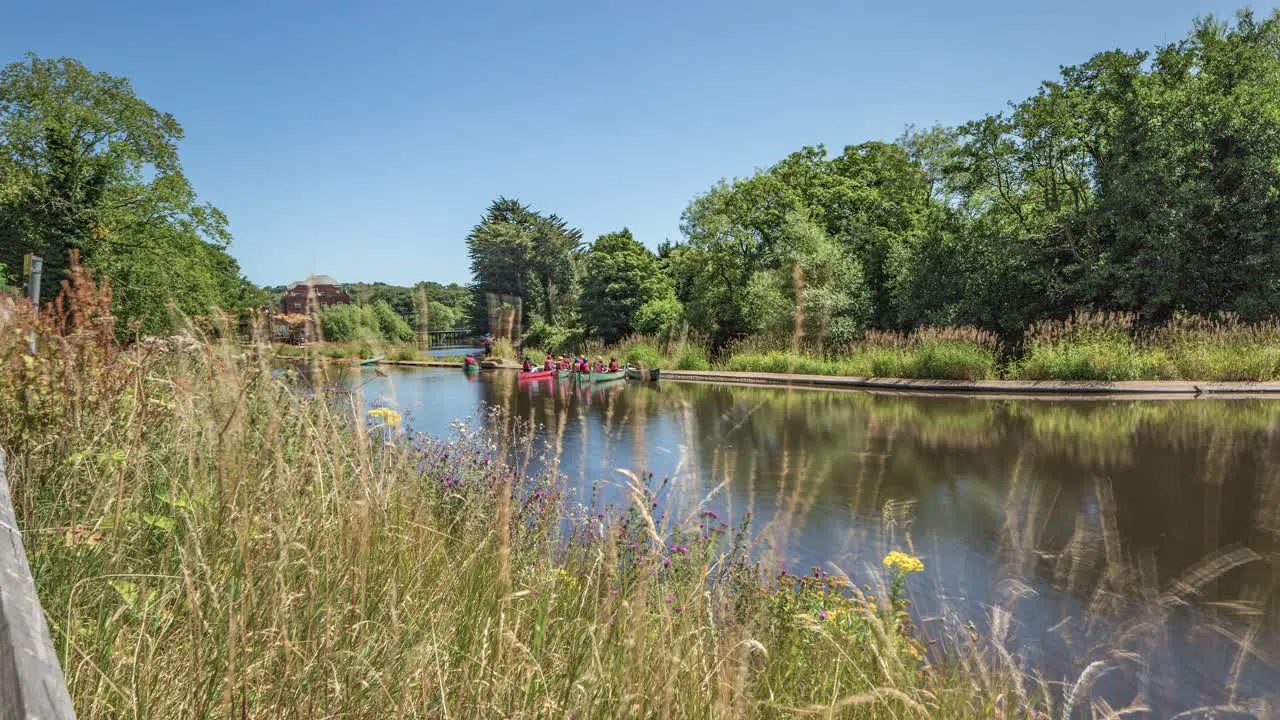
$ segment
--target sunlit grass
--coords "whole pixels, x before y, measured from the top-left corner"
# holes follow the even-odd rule
[[[11,381],[3,385],[1,434],[15,458],[14,489],[26,527],[60,530],[30,533],[29,554],[81,717],[217,715],[391,717],[488,717],[521,712],[554,716],[774,717],[832,708],[859,717],[981,716],[989,689],[944,683],[928,671],[905,613],[907,579],[892,574],[862,580],[894,582],[875,607],[843,576],[815,572],[807,580],[765,572],[753,559],[747,527],[729,528],[708,508],[691,507],[679,517],[659,513],[671,501],[645,477],[630,482],[630,505],[574,516],[555,477],[524,475],[505,461],[504,437],[466,431],[450,442],[412,439],[391,410],[362,415],[345,397],[303,392],[290,378],[273,375],[260,352],[210,345],[194,355],[81,353],[74,368],[59,349],[44,352],[24,370],[10,346]],[[31,431],[56,419],[65,430],[50,442]],[[58,394],[69,378],[93,393],[72,400]],[[36,391],[38,402],[22,407],[18,387]]]

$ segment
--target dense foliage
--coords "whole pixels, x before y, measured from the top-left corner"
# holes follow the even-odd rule
[[[544,215],[515,200],[500,197],[491,204],[482,220],[466,238],[473,276],[474,317],[483,330],[495,325],[495,311],[513,302],[522,317],[522,329],[536,318],[549,325],[572,322],[577,291],[574,256],[580,245],[582,234],[555,215]]]
[[[184,131],[173,116],[156,110],[136,96],[128,79],[93,72],[74,59],[47,59],[32,55],[0,70],[0,263],[20,269],[22,255],[31,251],[45,258],[42,298],[52,299],[64,277],[73,251],[112,279],[114,309],[126,329],[133,323],[142,333],[163,333],[171,329],[172,309],[186,315],[202,315],[215,306],[226,308],[251,305],[258,299],[254,287],[240,276],[237,262],[225,251],[230,241],[226,218],[215,206],[199,202],[179,163],[178,146]]]
[[[1233,24],[1210,19],[1197,21],[1186,39],[1147,51],[1107,51],[1062,71],[1030,97],[1001,112],[952,128],[910,129],[894,142],[865,141],[831,154],[824,146],[806,147],[750,177],[721,182],[693,200],[683,214],[683,241],[663,245],[655,264],[625,232],[603,236],[581,260],[573,261],[574,243],[537,243],[540,216],[517,203],[499,199],[469,239],[478,292],[523,296],[527,307],[551,302],[534,261],[578,271],[579,279],[559,278],[556,298],[575,285],[583,288],[577,304],[581,315],[543,313],[546,324],[570,322],[609,342],[631,330],[666,335],[677,325],[723,349],[747,337],[780,351],[798,339],[810,350],[840,354],[869,331],[908,331],[921,326],[970,326],[997,333],[1007,350],[1018,346],[1032,323],[1097,311],[1131,313],[1140,327],[1155,327],[1182,313],[1264,319],[1280,310],[1280,14],[1261,19],[1244,10]],[[668,277],[678,299],[664,295]]]
[[[628,228],[619,232],[603,235],[594,242],[586,255],[580,302],[581,317],[588,332],[610,342],[632,333],[635,315],[649,304],[675,301],[674,291],[670,278],[663,272],[657,256],[634,238]]]
[[[414,339],[416,331],[386,302],[381,300],[369,305],[342,304],[325,307],[319,312],[319,323],[325,340],[338,343],[363,342],[406,342]]]

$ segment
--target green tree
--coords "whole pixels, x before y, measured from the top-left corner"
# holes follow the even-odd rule
[[[611,343],[633,331],[635,314],[650,302],[675,299],[672,284],[655,254],[635,239],[629,229],[623,227],[622,231],[599,236],[586,255],[579,312],[587,332]]]
[[[524,323],[531,322],[531,313],[538,313],[546,324],[553,325],[573,311],[575,286],[573,257],[581,242],[581,232],[554,215],[544,216],[516,200],[500,197],[491,204],[481,222],[466,237],[474,282],[472,287],[475,319],[482,329],[488,329],[490,304],[498,298],[518,298],[524,311]]]
[[[238,266],[225,251],[230,240],[225,216],[213,206],[200,203],[180,166],[177,147],[183,129],[171,115],[156,110],[135,95],[128,79],[93,72],[74,59],[43,59],[33,54],[0,70],[0,260],[12,266],[24,252],[37,252],[45,259],[44,297],[52,298],[62,280],[72,249],[113,281],[116,314],[147,332],[166,332],[170,326],[170,307],[189,314],[204,313],[214,306],[234,307],[241,288]]]

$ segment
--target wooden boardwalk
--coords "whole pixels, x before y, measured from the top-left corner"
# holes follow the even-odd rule
[[[3,455],[0,451],[0,720],[59,720],[75,718],[71,701],[35,588],[12,506]]]

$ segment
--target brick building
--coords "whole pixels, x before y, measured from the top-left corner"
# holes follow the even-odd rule
[[[283,295],[281,311],[286,314],[310,314],[321,308],[331,305],[350,303],[350,296],[335,279],[326,275],[309,275],[305,280],[291,283]]]

